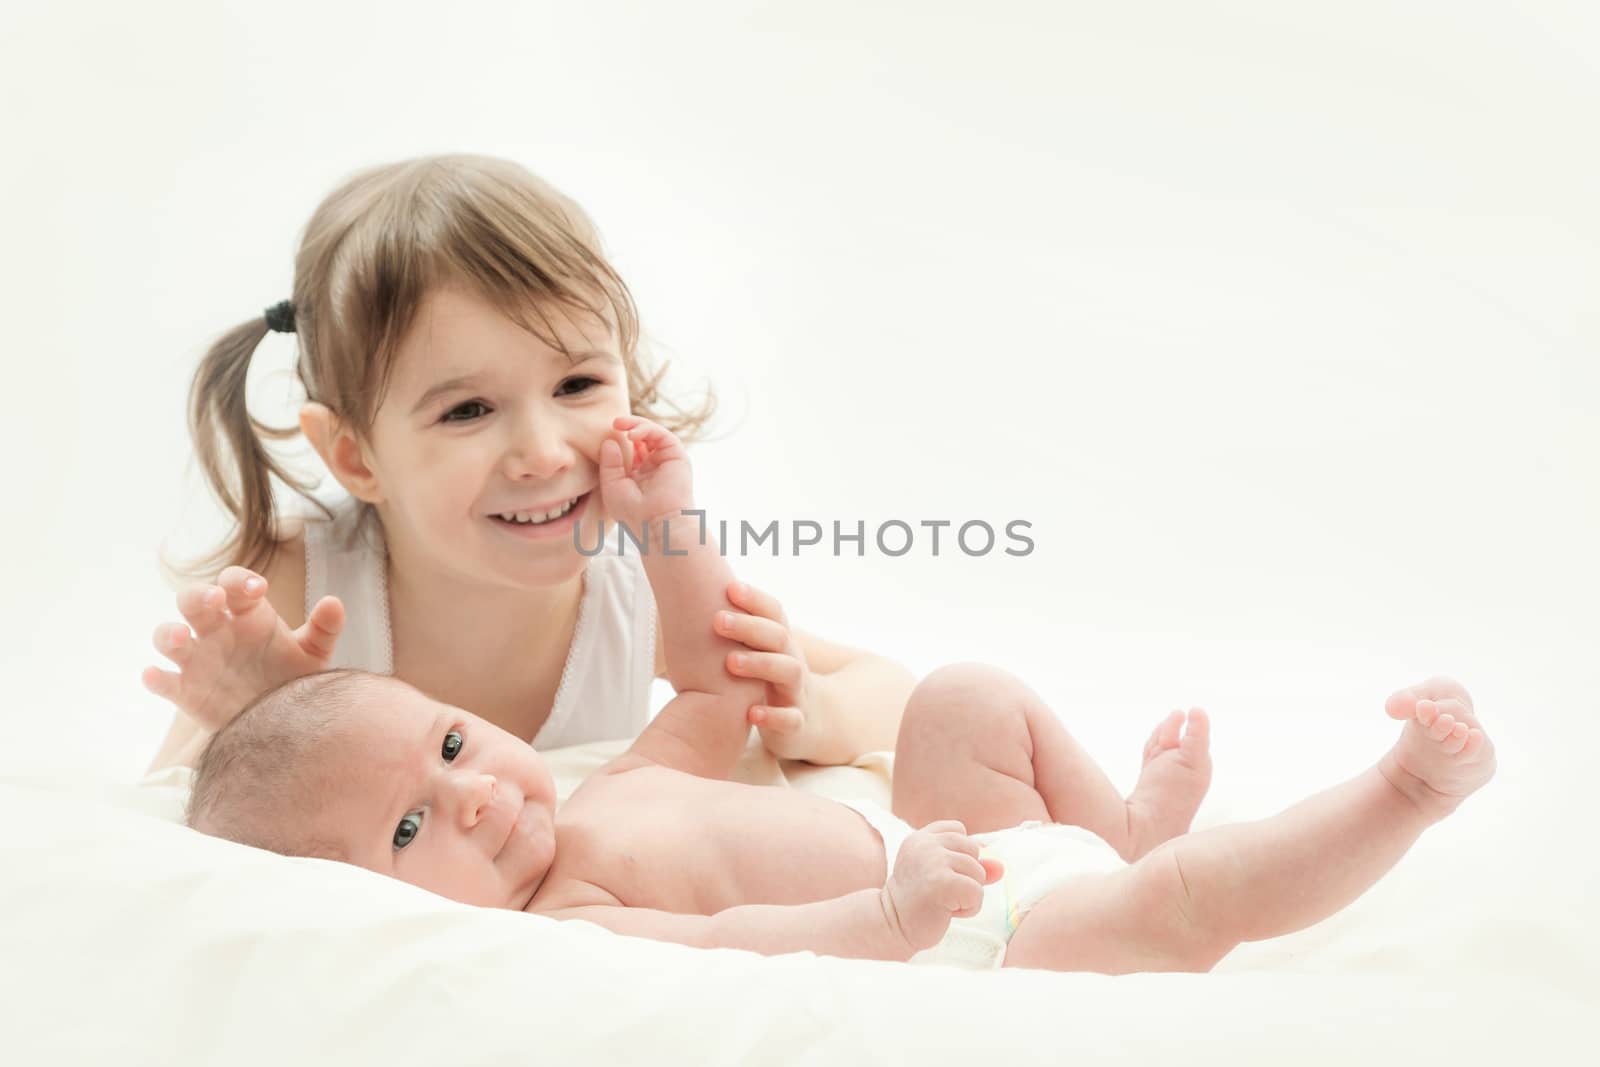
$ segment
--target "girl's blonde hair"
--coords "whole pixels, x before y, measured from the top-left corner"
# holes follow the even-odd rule
[[[666,365],[650,373],[640,355],[638,314],[627,287],[605,259],[594,223],[576,203],[517,163],[482,155],[450,154],[419,157],[356,172],[325,199],[307,224],[296,258],[292,297],[298,352],[296,371],[309,399],[324,404],[359,434],[368,434],[390,378],[399,346],[426,294],[437,286],[462,285],[550,345],[568,354],[547,314],[561,305],[615,323],[628,382],[630,410],[665,426],[687,441],[695,440],[716,406],[710,390],[697,410],[685,411],[660,396],[658,386]],[[276,547],[277,515],[273,478],[328,513],[329,509],[309,493],[318,480],[295,478],[264,443],[296,437],[299,428],[268,427],[246,410],[246,375],[253,352],[270,329],[263,315],[227,331],[209,348],[196,371],[189,394],[189,422],[197,456],[212,490],[236,522],[235,531],[214,553],[168,571],[188,577],[210,576],[230,562],[259,570],[269,561]]]

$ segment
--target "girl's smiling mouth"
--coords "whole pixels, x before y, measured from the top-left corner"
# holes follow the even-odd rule
[[[525,539],[537,539],[560,535],[570,530],[587,509],[588,500],[594,493],[590,490],[578,496],[537,511],[524,511],[493,514],[489,516],[491,522],[512,535]]]

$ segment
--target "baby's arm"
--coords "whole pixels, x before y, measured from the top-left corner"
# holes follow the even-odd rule
[[[548,912],[552,918],[587,920],[620,934],[673,942],[703,948],[736,948],[772,955],[803,951],[841,957],[906,961],[914,951],[886,913],[882,889],[864,889],[836,898],[803,905],[739,905],[711,915],[695,915],[623,906],[589,905]]]
[[[984,887],[1004,875],[1000,862],[980,858],[980,849],[959,821],[937,821],[909,835],[902,843],[893,870],[884,887],[864,889],[819,902],[799,905],[738,904],[708,916],[596,903],[543,912],[555,918],[588,920],[618,933],[708,948],[738,948],[769,955],[800,951],[843,957],[902,961],[942,940],[953,918],[976,916],[983,903]]]
[[[689,463],[683,446],[666,429],[629,415],[613,422],[628,447],[620,449],[611,438],[602,445],[600,483],[607,512],[642,542],[641,556],[658,607],[669,666],[668,677],[678,694],[650,723],[627,754],[703,777],[724,778],[733,768],[749,739],[748,707],[764,699],[764,682],[732,676],[723,668],[728,653],[745,647],[714,632],[714,613],[730,608],[724,594],[733,574],[711,538],[703,537],[702,517],[694,512]],[[623,551],[635,550],[625,536]]]

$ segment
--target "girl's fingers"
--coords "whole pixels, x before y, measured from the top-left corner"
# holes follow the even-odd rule
[[[318,601],[307,620],[297,633],[299,644],[309,654],[319,659],[326,660],[332,655],[345,621],[345,615],[342,603],[337,597],[329,595]]]
[[[156,651],[170,660],[179,667],[185,666],[190,658],[193,648],[192,636],[188,626],[177,623],[164,623],[157,626],[153,633],[152,642]]]
[[[727,592],[730,600],[737,606],[752,614],[773,620],[787,628],[788,624],[785,614],[780,602],[774,597],[746,583],[737,581],[730,584]]]
[[[224,618],[222,610],[225,604],[226,598],[222,590],[214,585],[201,584],[188,587],[177,595],[177,606],[180,613],[198,635],[203,636],[222,622]]]
[[[735,676],[760,679],[774,685],[797,689],[803,681],[803,669],[798,660],[789,655],[766,652],[735,652],[728,655],[727,668]]]
[[[266,591],[266,580],[256,573],[240,566],[229,566],[222,571],[218,578],[217,584],[222,588],[226,596],[228,610],[235,615],[243,614],[260,602]]]
[[[170,702],[176,703],[180,684],[180,676],[176,673],[163,670],[157,667],[151,666],[142,671],[141,680],[145,688],[153,694]]]
[[[781,624],[756,616],[723,611],[714,614],[714,628],[716,632],[739,642],[757,651],[781,653],[788,647],[789,631]]]
[[[767,732],[784,735],[791,735],[799,732],[804,724],[804,717],[800,709],[792,707],[777,707],[762,705],[755,705],[749,710],[748,721]]]

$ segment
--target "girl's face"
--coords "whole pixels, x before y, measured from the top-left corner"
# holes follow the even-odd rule
[[[376,414],[367,459],[378,485],[378,508],[392,550],[474,583],[527,588],[575,580],[588,561],[574,546],[575,525],[585,548],[593,549],[604,519],[598,487],[599,449],[616,416],[629,414],[628,385],[614,336],[596,320],[570,319],[558,309],[548,317],[572,355],[570,359],[463,289],[447,288],[430,292],[399,352],[388,390]]]

